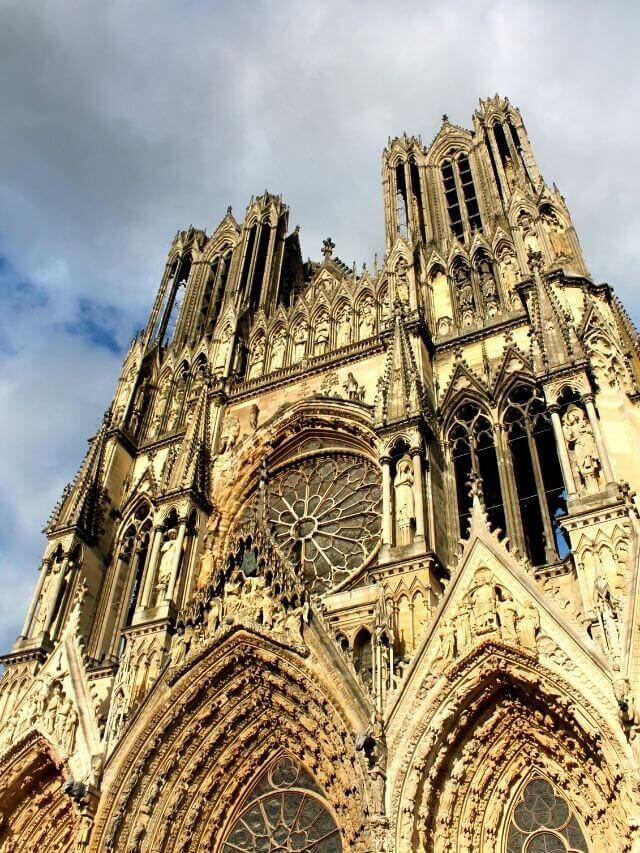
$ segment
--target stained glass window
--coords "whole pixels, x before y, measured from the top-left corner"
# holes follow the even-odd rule
[[[291,758],[287,756],[280,759],[265,772],[252,791],[242,812],[233,825],[223,845],[223,853],[245,853],[272,852],[290,853],[294,851],[320,853],[342,853],[343,849],[339,831],[320,789],[310,775]]]
[[[506,853],[588,853],[588,848],[582,831],[565,798],[545,779],[539,777],[532,780],[526,785],[514,810],[507,838]]]
[[[319,594],[345,578],[364,563],[371,554],[379,538],[381,521],[380,505],[381,495],[379,471],[371,461],[346,453],[334,456],[322,455],[303,460],[277,473],[268,485],[268,519],[278,543],[286,552],[294,564],[300,568],[308,589]]]

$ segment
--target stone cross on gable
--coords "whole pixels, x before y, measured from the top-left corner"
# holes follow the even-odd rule
[[[322,251],[325,261],[327,261],[331,259],[335,245],[330,236],[323,241],[323,246]]]

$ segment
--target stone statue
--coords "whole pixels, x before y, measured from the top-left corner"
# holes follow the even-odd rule
[[[215,360],[214,359],[213,368],[215,372],[223,372],[226,366],[231,338],[231,329],[227,326],[225,326],[221,333],[218,343]]]
[[[472,637],[471,632],[471,604],[466,596],[462,601],[457,615],[455,618],[455,636],[457,649],[460,655],[471,642]]]
[[[377,381],[377,391],[374,406],[374,417],[376,423],[381,423],[384,418],[384,414],[386,399],[386,385],[384,376],[380,376]]]
[[[517,625],[518,635],[521,645],[528,649],[533,650],[537,649],[537,639],[540,628],[540,617],[537,609],[531,600],[526,600],[523,608],[520,614]]]
[[[306,352],[306,348],[309,332],[309,328],[305,321],[295,326],[293,334],[293,352],[294,362],[298,362],[305,358]]]
[[[493,584],[493,576],[488,568],[482,567],[475,572],[474,579],[474,584],[471,588],[469,594],[472,607],[475,634],[487,633],[495,629],[496,596]]]
[[[239,569],[225,585],[224,592],[224,605],[223,607],[225,619],[228,623],[232,623],[236,615],[242,608],[242,602],[241,598],[245,580],[244,572]]]
[[[359,315],[359,338],[362,340],[373,336],[375,331],[375,318],[370,299],[365,299],[362,304]]]
[[[455,270],[454,277],[457,292],[459,309],[463,324],[468,325],[475,319],[475,299],[469,269],[464,265],[458,265]]]
[[[322,315],[318,320],[315,331],[314,352],[315,355],[319,355],[323,354],[328,350],[330,334],[330,327],[326,315]]]
[[[396,278],[395,299],[404,304],[409,304],[409,288],[407,267],[407,263],[404,258],[401,257],[398,261],[396,269]]]
[[[215,597],[210,600],[206,616],[206,632],[207,636],[212,636],[218,628],[222,622],[223,608],[222,599]]]
[[[609,649],[614,655],[619,656],[620,652],[620,644],[617,615],[617,603],[612,596],[608,581],[601,573],[596,579],[595,584],[595,607],[603,637],[605,643]]]
[[[352,327],[351,312],[348,306],[345,306],[342,311],[338,319],[337,334],[337,346],[340,347],[346,346],[351,343],[352,335]]]
[[[273,371],[280,369],[284,366],[284,360],[286,345],[286,338],[284,330],[281,329],[273,340],[271,345],[270,366],[270,370]]]
[[[254,344],[251,352],[249,364],[248,377],[250,379],[256,378],[262,375],[264,370],[265,348],[264,338],[259,338]]]
[[[575,465],[580,478],[588,493],[594,493],[600,491],[600,465],[598,451],[592,434],[590,425],[583,410],[573,403],[568,408],[563,419],[563,426],[568,445],[573,454]]]
[[[354,372],[348,372],[347,380],[343,385],[348,400],[362,401],[364,396],[365,387],[359,385],[353,373]]]
[[[398,545],[407,545],[413,541],[414,531],[412,526],[415,522],[415,507],[413,467],[409,455],[405,454],[397,463],[394,481],[394,499],[396,522],[398,533]]]
[[[504,600],[498,601],[497,610],[500,626],[501,637],[505,642],[512,643],[517,643],[518,639],[518,635],[516,629],[516,622],[518,615],[518,608],[509,592],[503,591]]]
[[[516,286],[520,276],[520,272],[513,249],[509,245],[504,245],[501,249],[498,257],[500,274],[504,290],[508,295],[512,309],[521,305],[517,292]]]
[[[534,261],[538,262],[541,258],[540,245],[536,231],[532,215],[527,211],[522,211],[518,219],[518,224],[521,230],[523,243],[526,253],[530,261]]]
[[[450,660],[454,658],[456,651],[456,639],[454,626],[449,618],[444,618],[440,623],[438,627],[439,649],[437,659]]]
[[[562,260],[570,259],[572,256],[571,248],[567,236],[566,231],[554,210],[550,206],[545,206],[541,213],[541,219],[543,227],[549,238],[550,243],[557,259]]]
[[[237,417],[233,415],[227,415],[224,422],[221,432],[219,450],[220,455],[228,453],[234,448],[240,433],[240,423]]]
[[[170,580],[176,555],[178,531],[173,527],[167,531],[160,552],[160,556],[155,587],[156,591],[155,602],[157,606],[164,601]]]

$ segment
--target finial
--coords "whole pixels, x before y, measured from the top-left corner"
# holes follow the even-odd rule
[[[331,259],[335,245],[330,236],[323,241],[322,248],[322,253],[326,262]]]
[[[232,207],[230,204],[227,208],[227,216],[231,216],[232,214]]]
[[[443,123],[447,123],[449,120],[449,118],[447,114],[443,114],[442,117],[442,121]]]

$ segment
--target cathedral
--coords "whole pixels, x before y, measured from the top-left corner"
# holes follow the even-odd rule
[[[251,199],[241,219],[229,209],[211,235],[193,226],[175,235],[147,326],[129,346],[117,388],[74,479],[64,490],[45,527],[46,545],[28,611],[0,680],[0,851],[155,853],[293,851],[324,853],[630,853],[640,851],[640,395],[640,343],[632,321],[609,285],[591,279],[565,200],[540,174],[519,109],[498,95],[480,102],[468,130],[445,117],[430,144],[405,134],[389,141],[381,157],[386,251],[368,267],[345,264],[328,236],[316,260],[305,260],[284,199],[268,192]]]

